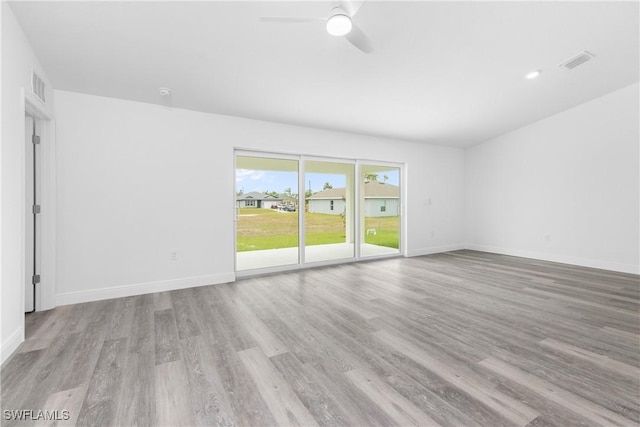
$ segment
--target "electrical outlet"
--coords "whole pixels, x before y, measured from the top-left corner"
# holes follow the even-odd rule
[[[172,261],[176,261],[179,260],[179,256],[178,251],[172,251],[170,254],[170,258]]]

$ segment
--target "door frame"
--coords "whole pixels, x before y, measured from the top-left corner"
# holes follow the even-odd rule
[[[233,183],[233,231],[234,271],[237,278],[242,277],[247,277],[262,274],[267,274],[299,269],[302,262],[300,245],[302,233],[300,227],[300,218],[298,214],[299,225],[298,226],[298,262],[294,264],[248,270],[238,270],[237,265],[237,226],[239,211],[236,200],[236,181],[235,177],[237,169],[237,156],[246,157],[265,158],[287,160],[293,160],[298,162],[298,167],[296,171],[298,174],[298,187],[300,184],[300,176],[301,160],[299,155],[242,149],[234,149],[233,156],[233,172],[234,176]],[[300,192],[300,187],[297,191]]]
[[[346,157],[265,151],[243,148],[235,148],[233,152],[233,205],[234,213],[233,218],[234,242],[233,246],[234,254],[234,270],[237,278],[249,277],[315,267],[348,263],[368,260],[394,258],[406,256],[406,208],[406,182],[405,178],[406,168],[405,163],[363,159],[355,159]],[[237,227],[238,213],[236,199],[236,184],[237,156],[260,157],[293,160],[298,160],[298,192],[299,196],[298,207],[298,264],[245,270],[237,270]],[[305,186],[305,161],[321,161],[353,164],[355,176],[354,183],[354,192],[355,196],[354,205],[355,216],[354,221],[354,256],[349,258],[315,262],[305,262],[305,240],[304,223],[305,219],[304,204],[300,203],[300,194],[304,194]],[[394,167],[399,169],[400,201],[399,205],[400,215],[398,253],[385,255],[361,256],[360,240],[363,232],[360,220],[360,180],[359,178],[362,164]]]
[[[300,234],[299,244],[301,249],[299,268],[306,268],[347,263],[353,262],[358,260],[358,253],[359,249],[358,244],[359,234],[357,222],[358,204],[358,196],[357,198],[358,185],[356,177],[358,176],[358,165],[357,160],[326,156],[299,155],[300,159],[299,168],[299,187],[305,190],[302,194],[306,194],[306,181],[305,177],[307,160],[308,161],[349,164],[354,166],[354,216],[353,220],[354,246],[354,253],[352,257],[331,260],[306,262],[306,243],[305,220],[306,212],[304,208],[299,210],[299,229],[303,231]]]
[[[357,167],[356,172],[358,177],[362,176],[361,169],[363,165],[367,165],[397,168],[399,169],[399,185],[400,189],[399,194],[399,204],[398,206],[400,219],[398,233],[398,245],[399,253],[386,255],[375,255],[361,256],[359,243],[357,253],[358,255],[357,260],[371,260],[402,256],[406,256],[407,251],[405,246],[407,226],[406,225],[405,203],[407,193],[405,176],[406,172],[406,165],[402,163],[365,159],[363,160],[357,160]],[[357,226],[357,230],[362,233],[366,232],[363,222]],[[357,198],[360,200],[360,188],[358,188]],[[363,240],[360,243],[364,242],[364,234],[361,234],[359,238]],[[358,179],[358,185],[360,185],[360,180]],[[358,211],[358,216],[362,213]],[[358,221],[362,218],[359,216]]]
[[[40,161],[39,180],[40,186],[38,190],[39,196],[39,203],[42,207],[40,222],[40,252],[40,271],[41,279],[36,289],[36,311],[48,310],[56,307],[56,169],[55,120],[42,103],[33,94],[22,89],[22,95],[24,115],[21,129],[25,127],[24,117],[29,116],[37,121],[40,131]],[[26,258],[26,207],[22,202],[21,247],[21,306],[25,308]],[[25,147],[22,151],[23,160],[22,165],[21,200],[26,201],[26,191],[32,191],[26,188]]]

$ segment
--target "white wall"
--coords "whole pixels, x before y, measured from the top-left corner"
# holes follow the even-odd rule
[[[167,108],[159,106],[61,91],[56,91],[57,165],[58,198],[57,203],[57,291],[59,304],[177,287],[228,281],[234,279],[234,147],[250,149],[400,162],[406,162],[408,178],[408,254],[413,255],[463,247],[464,155],[462,150],[389,140]],[[170,261],[170,251],[179,251],[179,261]],[[430,196],[432,205],[425,203]]]
[[[469,149],[466,153],[466,217],[468,246],[474,249],[634,273],[639,273],[639,177],[639,85],[635,84]]]
[[[25,223],[24,198],[25,130],[25,115],[24,90],[31,91],[31,73],[33,69],[50,85],[22,30],[8,4],[4,0],[1,4],[1,29],[2,71],[1,82],[1,136],[0,163],[1,189],[0,228],[1,240],[0,275],[1,279],[0,292],[0,335],[1,357],[3,362],[22,340],[24,335],[23,325],[24,321],[23,286],[24,273],[22,260],[24,251],[23,236]],[[50,88],[46,93],[48,106],[44,108],[50,110],[53,97]]]

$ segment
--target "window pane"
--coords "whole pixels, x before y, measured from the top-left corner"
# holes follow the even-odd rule
[[[355,165],[346,163],[315,161],[306,161],[305,166],[306,199],[305,224],[305,262],[317,262],[354,257],[354,175]]]
[[[236,248],[237,270],[245,270],[296,264],[299,260],[298,241],[299,236],[297,211],[298,203],[298,160],[245,156],[236,156],[236,197],[237,225]]]
[[[400,253],[400,208],[401,204],[400,177],[400,168],[371,164],[361,165],[360,188],[361,221],[363,232],[361,243],[361,256],[365,257],[378,255],[395,254]]]

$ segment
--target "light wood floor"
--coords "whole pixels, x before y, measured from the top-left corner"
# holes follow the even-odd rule
[[[244,280],[235,283],[61,307],[27,317],[27,340],[2,370],[2,409],[69,410],[69,425],[348,425],[358,426],[403,425],[501,426],[638,425],[640,413],[639,277],[635,276],[461,250],[447,254],[335,266]],[[3,426],[16,424],[3,419]]]

